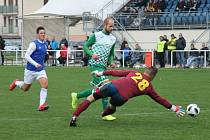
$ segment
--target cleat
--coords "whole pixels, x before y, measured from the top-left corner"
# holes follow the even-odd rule
[[[17,79],[15,80],[10,84],[9,89],[11,91],[15,89],[16,87],[16,86],[15,82],[19,80]]]
[[[69,123],[70,127],[76,127],[77,126],[76,121],[76,117],[72,117],[71,121],[70,119],[70,125]]]
[[[38,109],[39,111],[43,111],[48,110],[49,107],[47,103],[43,103],[45,104],[40,105]]]
[[[117,118],[112,116],[112,115],[108,115],[101,118],[106,121],[112,121],[116,119]]]
[[[75,109],[77,108],[77,101],[78,101],[77,97],[77,93],[73,93],[75,92],[71,93],[72,103],[72,108]]]

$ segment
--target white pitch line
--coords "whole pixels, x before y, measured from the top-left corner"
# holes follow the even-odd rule
[[[71,116],[59,116],[61,117],[57,117],[43,118],[0,118],[0,121],[36,121],[55,119],[65,119]],[[144,112],[134,113],[118,114],[121,116],[147,116],[156,115],[165,114],[174,113],[172,112],[168,111],[170,112]],[[206,109],[208,110],[202,110],[202,112],[209,112],[210,110],[210,109]],[[96,118],[100,116],[100,114],[96,115],[92,116],[95,117],[96,117]],[[81,118],[89,118],[87,117],[86,117],[82,115],[81,114]]]

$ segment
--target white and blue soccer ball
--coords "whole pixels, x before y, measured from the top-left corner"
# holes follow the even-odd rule
[[[196,104],[189,104],[187,107],[187,111],[186,109],[187,114],[191,116],[191,117],[195,117],[199,115],[200,111],[200,109],[198,105]]]

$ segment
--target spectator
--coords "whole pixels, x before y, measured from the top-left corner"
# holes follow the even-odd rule
[[[163,39],[166,43],[165,42],[166,48],[165,55],[166,63],[169,64],[170,64],[170,62],[168,58],[168,41],[169,41],[167,37],[167,35],[163,35]]]
[[[166,7],[166,5],[165,0],[159,0],[158,5],[158,12],[164,12],[164,11]]]
[[[186,5],[185,0],[179,0],[179,2],[178,2],[176,10],[179,11],[184,11],[186,7]]]
[[[154,0],[153,3],[153,11],[151,12],[158,12],[159,6],[159,1],[158,0]]]
[[[128,44],[129,43],[125,43],[124,46],[124,48],[122,50],[122,56],[120,60],[121,66],[123,66],[123,59],[124,61],[124,66],[128,66],[128,62],[130,61],[131,57],[131,49]]]
[[[176,42],[176,50],[184,50],[186,46],[186,41],[184,37],[183,37],[181,33],[179,34],[179,38]],[[177,59],[180,66],[180,67],[184,67],[185,63],[184,52],[179,51],[181,52],[176,52]]]
[[[187,59],[187,63],[184,68],[189,68],[189,67],[193,68],[198,66],[199,64],[199,52],[197,51],[191,51],[190,54],[189,58]],[[191,49],[189,50],[197,50],[199,49],[195,48],[194,44],[192,44],[190,45]]]
[[[54,54],[50,45],[49,44],[47,49],[48,57],[48,62],[51,66],[53,63],[53,54]]]
[[[171,38],[168,42],[167,44],[168,46],[167,45],[168,51],[168,58],[170,64],[171,61],[171,52],[174,50],[176,50],[176,40],[177,40],[174,34],[171,34]],[[175,67],[177,62],[176,58],[176,54],[177,53],[173,52],[173,60],[172,64],[173,62],[173,67]]]
[[[201,51],[200,54],[200,67],[203,67],[204,66],[204,62],[205,52],[206,54],[206,61],[208,61],[209,57],[209,51],[203,52],[205,51]],[[204,42],[203,44],[202,42],[202,46],[201,50],[209,50],[209,49]]]
[[[68,49],[68,42],[66,38],[67,37],[63,37],[61,41],[60,42],[59,46],[61,46],[61,44],[64,44]]]
[[[2,62],[0,64],[3,65],[4,65],[4,54],[2,50],[4,50],[5,46],[5,41],[2,37],[1,35],[0,38],[0,60],[1,58],[0,62]]]
[[[128,6],[124,6],[122,10],[121,9],[121,14],[119,18],[119,21],[124,27],[127,23],[127,15],[129,12],[129,7]]]
[[[187,4],[188,6],[186,7],[189,7],[189,11],[196,11],[197,7],[197,1],[195,0],[188,0]]]
[[[147,12],[153,12],[154,10],[154,6],[153,8],[154,5],[153,4],[154,0],[149,0],[149,1],[146,8],[147,10]]]
[[[83,63],[83,65],[84,67],[89,65],[88,64],[89,59],[88,55],[84,53],[84,55],[82,59]],[[87,36],[87,39],[86,42],[89,38],[89,36]],[[91,51],[91,46],[89,48]]]
[[[54,49],[53,54],[53,62],[52,66],[56,66],[56,60],[57,62],[56,58],[56,54],[57,50],[59,50],[58,42],[55,40],[55,36],[53,36],[52,39],[51,43],[50,41],[50,45],[52,49],[53,51]]]
[[[160,40],[157,45],[157,52],[158,60],[160,64],[160,68],[164,68],[165,66],[165,57],[164,59],[165,55],[166,43],[164,40],[163,36],[160,36]]]
[[[147,6],[147,1],[149,0],[138,0],[140,1],[136,3],[135,7],[140,7],[138,8],[145,7]]]
[[[47,36],[45,40],[48,46],[50,45],[50,41],[48,37]]]
[[[134,50],[131,54],[131,61],[130,65],[131,69],[139,60],[139,62],[143,62],[143,57],[144,53],[139,51],[142,51],[141,46],[140,48],[139,44],[135,44],[135,46]]]
[[[46,37],[45,41],[47,45],[47,55],[46,53],[44,62],[47,62],[50,58],[50,54],[53,53],[49,51],[51,47],[50,46],[50,41],[48,37]]]
[[[66,62],[67,58],[67,53],[68,55],[67,48],[65,45],[66,44],[61,44],[60,53],[60,57],[58,59],[59,63],[63,65],[64,66]]]

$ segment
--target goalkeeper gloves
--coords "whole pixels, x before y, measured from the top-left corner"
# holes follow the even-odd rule
[[[99,77],[103,75],[103,71],[100,71],[96,70],[90,73],[93,75]]]
[[[178,117],[181,117],[185,115],[185,110],[182,106],[178,106],[172,105],[171,110],[175,112]]]

